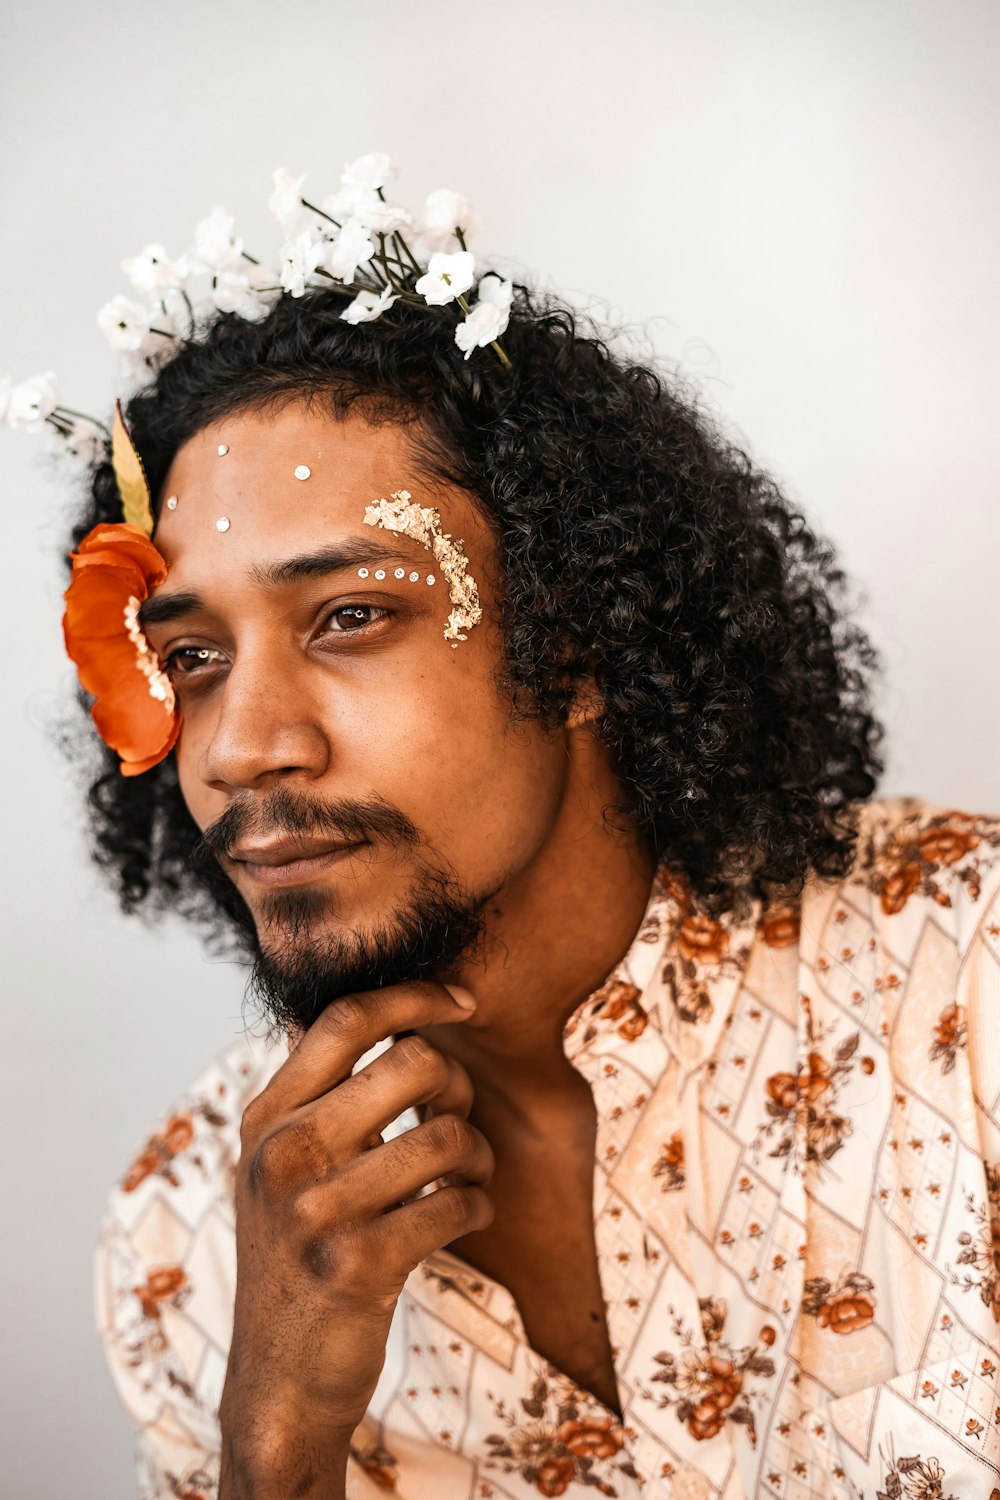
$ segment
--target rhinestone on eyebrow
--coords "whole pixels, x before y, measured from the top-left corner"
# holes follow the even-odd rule
[[[369,569],[366,567],[361,567],[358,569],[357,576],[363,579],[369,577]]]
[[[304,464],[299,464],[294,470],[294,477],[300,480],[304,480],[309,478],[311,474],[310,468]]]
[[[419,577],[419,573],[416,571],[411,571],[408,576],[409,581],[413,582],[418,581]]]
[[[386,575],[384,569],[376,569],[374,576],[376,580],[380,580],[384,579]]]
[[[229,445],[224,443],[218,445],[217,452],[219,456],[225,456],[229,451]]]
[[[431,586],[435,584],[436,580],[434,574],[428,574],[426,578],[426,583]]]
[[[230,528],[230,519],[224,516],[217,519],[216,524],[216,529],[220,532],[227,532]]]
[[[405,575],[405,569],[401,568],[396,568],[394,571],[394,577],[397,579],[403,579]]]
[[[178,498],[175,496],[171,496],[166,500],[166,505],[169,510],[176,510],[178,503]]]

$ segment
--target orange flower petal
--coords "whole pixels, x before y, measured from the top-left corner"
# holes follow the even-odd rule
[[[180,716],[173,701],[152,696],[150,677],[141,664],[152,665],[156,657],[144,654],[130,634],[125,612],[131,598],[142,602],[167,576],[167,566],[157,550],[138,528],[122,524],[98,524],[82,541],[72,557],[73,576],[66,594],[63,627],[67,653],[77,666],[81,685],[97,699],[90,712],[104,741],[121,756],[123,775],[137,775],[161,761],[175,745],[180,729]]]

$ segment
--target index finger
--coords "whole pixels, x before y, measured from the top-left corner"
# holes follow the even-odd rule
[[[325,1095],[350,1076],[359,1059],[382,1039],[418,1026],[467,1020],[474,1012],[459,1002],[444,985],[426,980],[409,983],[347,995],[331,1003],[313,1023],[258,1098],[258,1110],[277,1115],[288,1113]]]

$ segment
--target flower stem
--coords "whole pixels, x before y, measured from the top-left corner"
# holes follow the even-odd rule
[[[84,413],[60,404],[54,411],[52,415],[58,415],[62,414],[69,417],[79,418],[89,422],[100,429],[110,439],[111,435],[110,430],[102,423],[96,419]]]
[[[320,208],[304,198],[300,198],[300,203],[311,212],[316,214],[334,225],[338,228],[342,227],[341,223]]]

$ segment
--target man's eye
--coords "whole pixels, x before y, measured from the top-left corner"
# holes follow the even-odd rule
[[[197,647],[182,647],[171,651],[165,660],[165,669],[170,676],[177,677],[190,676],[225,660],[222,652],[211,648]]]
[[[338,608],[328,617],[326,624],[333,633],[352,633],[373,623],[387,614],[386,610],[370,604],[352,604]]]

